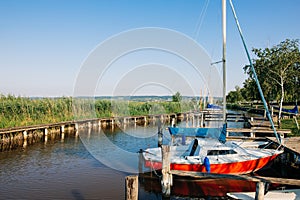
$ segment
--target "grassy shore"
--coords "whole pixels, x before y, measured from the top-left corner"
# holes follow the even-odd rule
[[[291,135],[288,136],[300,136],[300,128],[299,130],[295,121],[295,119],[291,118],[289,119],[282,119],[281,122],[281,128],[284,129],[291,129]],[[227,107],[227,108],[240,110],[244,108],[247,108],[245,109],[243,110],[250,110],[255,108],[262,109],[263,109],[263,106],[261,104],[251,105],[249,103],[248,107],[244,106],[246,105],[233,104],[229,104]],[[289,105],[291,106],[284,106],[284,108],[289,109],[295,108],[294,107],[294,105]],[[300,127],[300,120],[298,116],[297,121]]]
[[[155,114],[164,114],[184,112],[194,109],[194,105],[192,101],[174,102],[165,101],[149,102],[141,102],[121,100],[103,100],[86,98],[74,99],[72,97],[50,98],[34,98],[16,97],[11,95],[5,96],[1,95],[0,98],[0,128],[7,128],[21,126],[25,126],[41,124],[53,123],[81,119],[110,117],[125,116],[133,116]]]
[[[291,129],[291,135],[288,136],[300,136],[300,129],[297,128],[297,123],[296,125],[295,119],[283,119],[281,123],[281,128],[286,129]],[[298,118],[297,119],[299,127],[300,125],[300,119]]]

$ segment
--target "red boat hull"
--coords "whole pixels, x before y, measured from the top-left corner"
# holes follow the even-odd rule
[[[264,167],[270,162],[276,158],[279,154],[275,154],[275,155],[270,156],[252,160],[247,161],[230,163],[216,164],[212,164],[210,165],[211,173],[226,174],[245,174],[257,171],[262,168]],[[191,171],[202,172],[206,172],[206,167],[202,164],[185,164],[171,163],[170,165],[170,169],[173,170]],[[146,160],[145,163],[145,167],[147,167],[153,169],[161,169],[162,167],[162,163],[160,162],[155,162]]]

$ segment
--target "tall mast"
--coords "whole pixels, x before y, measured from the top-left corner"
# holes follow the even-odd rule
[[[223,122],[226,123],[226,0],[222,0],[222,25],[223,43],[223,55],[222,59],[223,65]]]

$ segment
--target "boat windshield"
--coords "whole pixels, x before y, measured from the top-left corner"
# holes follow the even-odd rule
[[[208,150],[207,155],[224,155],[233,154],[237,154],[237,152],[231,149],[227,150]]]

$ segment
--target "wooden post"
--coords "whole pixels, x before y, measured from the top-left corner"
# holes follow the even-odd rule
[[[111,126],[113,127],[115,123],[115,119],[113,117],[111,120]]]
[[[158,147],[161,147],[163,142],[163,136],[161,122],[160,120],[157,120],[158,128]]]
[[[79,126],[78,123],[75,123],[75,131],[77,132],[79,130]]]
[[[264,198],[265,185],[264,182],[260,181],[258,183],[257,181],[256,187],[255,200],[263,200]]]
[[[66,126],[62,125],[61,126],[61,133],[64,133],[64,127]]]
[[[251,129],[250,136],[251,138],[255,137],[254,134],[254,130]]]
[[[294,118],[298,131],[299,129],[299,125],[297,119],[297,117],[295,116],[292,117]]]
[[[134,124],[138,123],[137,122],[137,118],[135,116],[134,118]]]
[[[189,121],[189,116],[187,112],[186,114],[186,127],[189,127],[189,123],[188,125]]]
[[[175,118],[172,118],[171,127],[175,127]]]
[[[126,180],[125,187],[125,192],[126,192],[125,196],[126,200],[138,200],[138,176],[136,175],[130,175],[132,176],[128,176],[124,179]]]
[[[27,132],[25,129],[23,132],[23,147],[25,148],[27,145],[27,136],[28,138]]]
[[[281,142],[282,145],[284,145],[284,140],[285,136],[284,138],[284,133],[280,133],[279,135]]]
[[[201,116],[200,127],[203,127],[204,123],[204,113],[202,111]]]
[[[272,105],[271,110],[271,117],[273,118],[274,113],[274,109]]]
[[[26,140],[27,142],[27,137],[28,137],[26,129],[25,131],[24,129],[23,134],[24,142]]]
[[[162,181],[161,179],[162,192],[163,196],[168,197],[169,197],[171,193],[172,179],[172,175],[170,172],[170,146],[166,145],[162,145],[161,149],[162,151]]]
[[[47,128],[45,128],[44,133],[44,142],[47,143],[48,139],[48,132]]]
[[[193,113],[192,118],[192,127],[195,127],[195,115]]]

